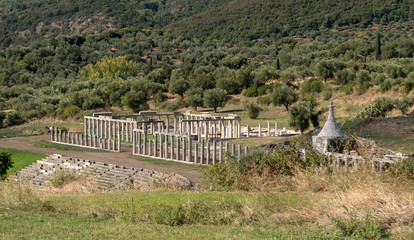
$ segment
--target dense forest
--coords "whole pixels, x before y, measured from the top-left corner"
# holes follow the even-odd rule
[[[397,91],[409,94],[414,88],[414,43],[412,18],[413,12],[411,1],[301,1],[171,1],[125,1],[121,4],[109,1],[45,1],[1,2],[0,34],[3,48],[12,42],[14,46],[0,51],[0,109],[13,111],[7,115],[0,112],[0,121],[7,125],[16,124],[37,117],[51,116],[64,118],[78,115],[84,110],[120,107],[138,112],[149,108],[148,101],[152,100],[159,108],[171,111],[190,106],[194,108],[202,106],[217,108],[211,98],[223,99],[223,95],[241,93],[247,97],[258,97],[257,103],[262,105],[277,104],[282,94],[274,89],[284,89],[297,100],[310,98],[317,94],[328,100],[335,92],[364,94],[370,87],[379,86],[380,92]],[[71,34],[73,30],[57,31],[49,36],[50,29],[36,34],[36,27],[40,20],[46,26],[51,26],[59,19],[65,23],[79,17],[88,18],[97,13],[111,17],[111,27],[121,29],[88,31]],[[151,21],[143,21],[138,17],[141,10],[151,12]],[[168,92],[178,96],[174,102],[166,102]],[[28,36],[16,37],[18,32],[30,28]],[[167,22],[161,23],[167,14],[172,14]],[[54,12],[48,16],[44,12]],[[287,111],[290,104],[285,104]],[[316,15],[314,9],[320,10]]]

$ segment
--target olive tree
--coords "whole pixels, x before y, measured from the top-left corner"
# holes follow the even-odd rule
[[[217,112],[217,108],[219,107],[223,107],[226,105],[227,101],[227,94],[225,90],[214,88],[216,89],[210,89],[205,91],[204,94],[203,101],[204,99],[204,104],[206,107],[210,107],[214,108],[214,112]]]
[[[298,99],[298,95],[295,90],[291,87],[286,85],[276,85],[272,94],[272,101],[273,105],[278,106],[284,105],[283,106],[287,109],[285,110],[289,111],[289,106],[296,102]]]
[[[319,126],[318,116],[318,112],[314,109],[315,105],[308,101],[300,101],[293,105],[289,111],[289,126],[293,127],[297,130],[299,129],[302,135],[304,131],[310,127],[310,122],[315,127]]]

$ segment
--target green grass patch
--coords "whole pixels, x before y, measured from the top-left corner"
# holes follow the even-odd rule
[[[0,152],[5,152],[11,154],[12,159],[13,163],[14,161],[13,168],[9,169],[7,173],[9,175],[15,172],[20,170],[25,167],[37,161],[38,160],[40,160],[46,156],[45,154],[33,153],[34,152],[23,151],[12,149],[4,148],[0,148]]]
[[[68,145],[60,144],[52,142],[45,140],[41,140],[39,141],[35,141],[33,144],[38,147],[43,148],[50,148],[58,150],[75,151],[79,151],[98,152],[106,152],[103,150],[96,149],[77,147]]]

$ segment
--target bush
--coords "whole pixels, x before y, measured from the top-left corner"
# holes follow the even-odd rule
[[[227,92],[221,89],[209,89],[204,92],[204,98],[203,96],[204,104],[205,106],[214,108],[214,112],[217,112],[217,108],[219,107],[223,107],[226,105],[227,101]]]
[[[4,120],[6,119],[7,115],[5,112],[1,111],[0,112],[0,128],[4,127]]]
[[[11,154],[9,154],[5,152],[1,152],[0,155],[0,178],[3,179],[4,179],[6,175],[9,168],[12,168],[14,163],[13,163],[11,158]]]
[[[175,99],[175,103],[181,108],[184,108],[189,106],[187,102],[180,96],[179,96]]]
[[[260,96],[262,97],[258,97],[256,101],[257,103],[257,104],[261,105],[268,106],[272,103],[272,99],[271,96]]]
[[[186,212],[183,206],[180,205],[176,207],[165,205],[161,205],[159,206],[158,206],[154,213],[152,217],[152,220],[157,224],[161,224],[171,226],[178,226],[184,224],[185,220],[185,216]]]
[[[269,85],[263,85],[257,88],[257,96],[261,96],[267,93],[267,91],[271,89],[271,86]]]
[[[251,104],[246,105],[245,109],[247,110],[247,113],[250,119],[257,119],[257,118],[262,110],[260,107],[253,103],[249,103]]]
[[[246,97],[256,97],[258,96],[257,89],[257,85],[252,85],[252,86],[246,89],[242,92],[242,95]]]
[[[319,93],[322,91],[323,87],[323,83],[321,80],[314,78],[312,78],[307,81],[304,82],[301,86],[300,90],[302,94],[311,93]]]
[[[326,87],[322,92],[321,94],[324,100],[328,100],[331,99],[332,95],[332,88],[330,87]]]
[[[65,171],[59,171],[51,178],[50,183],[53,187],[62,187],[63,185],[73,181],[79,178],[79,177],[75,172]]]
[[[402,114],[405,115],[410,107],[414,105],[414,99],[410,98],[406,97],[408,96],[403,96],[403,98],[399,99],[395,99],[394,104],[395,108],[401,111]]]
[[[414,80],[410,79],[406,79],[403,83],[403,89],[404,93],[409,94],[407,93],[411,92],[412,89],[414,89]]]
[[[387,97],[379,97],[374,100],[373,107],[379,111],[380,115],[381,116],[385,117],[387,113],[393,110],[394,108],[393,101],[391,98]]]
[[[63,112],[63,116],[62,114],[61,117],[63,119],[70,117],[73,117],[77,115],[80,111],[80,108],[76,107],[78,106],[71,105],[66,107],[65,108]]]
[[[154,102],[157,106],[158,105],[167,100],[167,96],[161,91],[158,91],[153,97]]]
[[[8,112],[6,119],[4,121],[4,126],[8,126],[17,125],[23,123],[24,121],[19,112],[10,112],[9,114]]]
[[[393,164],[390,164],[386,174],[395,177],[401,178],[405,178],[410,180],[414,180],[414,158],[406,158],[408,159],[403,159],[398,161]]]
[[[168,112],[173,112],[179,109],[181,107],[175,102],[166,102],[162,103],[159,107],[159,108],[164,110]]]
[[[341,237],[344,238],[350,237],[354,239],[379,239],[387,237],[387,231],[385,227],[381,223],[379,220],[366,215],[363,220],[357,220],[356,218],[352,217],[346,220],[339,218],[334,217],[330,217],[336,230]]]
[[[388,91],[392,88],[391,80],[390,79],[386,79],[383,83],[380,84],[380,90],[383,94],[384,93]]]
[[[299,145],[297,142],[289,146],[277,148],[273,151],[268,151],[262,148],[255,148],[249,151],[247,155],[243,155],[239,161],[228,155],[225,162],[209,166],[204,173],[208,179],[209,183],[215,188],[224,189],[237,189],[246,190],[263,188],[263,182],[271,183],[283,176],[290,176],[294,175],[296,169],[307,169],[319,166],[324,159],[319,155],[309,146],[305,146],[308,150],[305,160],[298,150],[304,147]]]

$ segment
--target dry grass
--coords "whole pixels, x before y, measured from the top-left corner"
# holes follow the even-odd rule
[[[342,171],[334,170],[331,172],[324,170],[316,170],[313,172],[299,172],[290,180],[294,182],[295,187],[294,191],[302,194],[306,192],[318,196],[319,201],[315,201],[312,207],[302,212],[303,217],[311,220],[313,219],[319,222],[321,226],[330,225],[330,221],[327,221],[327,216],[335,216],[344,218],[353,217],[360,219],[367,215],[369,215],[380,220],[387,228],[392,229],[408,226],[412,227],[414,224],[414,195],[412,183],[405,182],[401,180],[395,179],[367,171],[360,171],[348,173]]]

